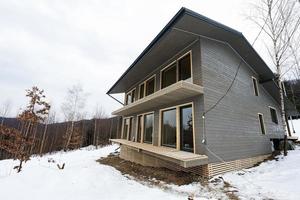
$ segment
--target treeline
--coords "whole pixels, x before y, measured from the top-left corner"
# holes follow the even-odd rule
[[[288,98],[291,102],[295,104],[298,111],[300,114],[300,80],[290,80],[285,82],[285,88]],[[300,117],[299,115],[298,119]]]
[[[99,146],[100,145],[105,145],[109,143],[109,139],[121,137],[119,135],[121,127],[121,117],[114,117],[112,118],[106,118],[86,120],[82,120],[74,122],[74,131],[77,134],[71,140],[68,149],[74,149],[91,145]],[[62,150],[66,150],[66,133],[71,126],[71,122],[63,122],[59,123],[53,123],[48,125],[39,123],[35,129],[36,134],[34,142],[32,146],[31,154],[42,154],[49,153]],[[21,130],[22,122],[16,118],[2,118],[3,122],[2,125],[6,127],[13,128],[17,130]],[[8,152],[3,149],[0,149],[0,160],[11,158],[15,156]]]

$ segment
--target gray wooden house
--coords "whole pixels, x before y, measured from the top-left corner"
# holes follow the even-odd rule
[[[209,177],[219,173],[251,166],[267,157],[272,151],[272,140],[275,144],[285,136],[280,118],[279,93],[274,74],[245,38],[242,33],[185,8],[182,8],[163,29],[110,89],[107,94],[125,93],[124,106],[111,114],[123,117],[121,138],[112,140],[113,142],[121,144],[121,158],[144,165],[158,167],[165,167],[177,170],[192,171],[201,175]],[[287,114],[292,115],[295,110],[293,106],[287,103]]]

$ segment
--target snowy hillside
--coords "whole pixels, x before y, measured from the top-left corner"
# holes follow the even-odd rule
[[[195,195],[195,199],[226,199],[228,198],[222,189],[222,183],[215,185],[203,186],[199,183],[190,184],[181,186],[169,185],[162,183],[160,187],[138,182],[123,175],[112,167],[100,164],[96,160],[107,155],[118,147],[116,144],[99,149],[95,149],[91,147],[65,153],[61,152],[41,157],[34,157],[24,165],[23,171],[18,174],[12,169],[18,162],[10,160],[0,161],[0,199],[11,200],[18,200],[22,199],[27,200],[66,200],[70,199],[74,200],[97,199],[152,199],[186,199],[191,194]],[[289,156],[285,158],[279,157],[278,161],[271,161],[264,163],[257,167],[244,171],[228,173],[223,176],[224,180],[228,182],[236,188],[230,188],[228,189],[238,191],[237,195],[242,199],[263,199],[267,198],[280,199],[297,199],[300,195],[299,185],[300,175],[300,149],[289,152]],[[56,165],[66,163],[65,170],[59,170]]]
[[[291,123],[290,121],[290,126],[292,129],[292,126],[293,125],[297,136],[300,138],[300,119],[298,120],[293,120],[293,124],[292,124]]]

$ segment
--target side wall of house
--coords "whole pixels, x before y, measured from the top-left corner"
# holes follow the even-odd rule
[[[216,107],[206,114],[205,122],[207,142],[207,148],[217,155],[207,152],[210,162],[220,162],[217,156],[221,157],[223,160],[227,161],[267,154],[271,153],[271,149],[270,134],[283,134],[279,111],[279,107],[275,100],[271,97],[263,87],[259,83],[259,96],[254,96],[254,88],[252,80],[252,76],[258,79],[258,75],[243,61],[235,81],[231,89],[222,101]],[[234,77],[240,61],[240,57],[229,45],[216,41],[205,39],[201,39],[201,53],[204,93],[204,106],[205,110],[209,109],[222,97],[229,87]],[[279,123],[278,125],[273,122],[272,123],[269,106],[275,107],[277,111],[277,115]],[[258,113],[263,114],[266,132],[266,135],[261,134]]]
[[[153,141],[153,145],[158,146],[159,144],[159,117],[160,109],[163,109],[183,104],[189,103],[193,103],[194,114],[195,136],[195,152],[199,154],[203,154],[204,153],[201,145],[202,137],[201,133],[203,126],[201,119],[201,114],[203,111],[203,95],[199,95],[199,96],[187,99],[182,100],[174,103],[159,107],[155,107],[154,109],[148,110],[142,110],[137,113],[133,113],[127,116],[122,116],[124,117],[133,116],[133,134],[136,138],[137,128],[137,116],[141,114],[150,112],[154,112],[154,128]],[[136,96],[138,96],[139,90],[139,85],[148,78],[155,74],[156,80],[156,91],[160,90],[160,74],[161,70],[186,53],[191,51],[192,55],[192,69],[193,83],[198,85],[202,85],[202,78],[200,58],[201,58],[200,53],[200,42],[196,40],[196,42],[189,46],[181,52],[169,59],[166,63],[161,66],[156,68],[152,74],[150,74],[146,77],[141,77],[141,80],[134,87],[129,89],[129,91],[135,88],[136,90]]]

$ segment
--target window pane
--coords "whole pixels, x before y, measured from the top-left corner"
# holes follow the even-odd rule
[[[252,78],[253,82],[254,92],[255,96],[258,96],[258,89],[257,80],[254,78]]]
[[[175,83],[176,83],[176,63],[174,63],[174,64],[163,71],[162,72],[162,88],[164,88]]]
[[[144,97],[144,84],[141,84],[140,86],[139,97],[140,99]]]
[[[263,115],[259,114],[259,121],[262,135],[263,134],[265,134],[265,128],[264,124]]]
[[[131,93],[132,96],[131,99],[132,104],[135,100],[135,94],[136,90],[134,89]]]
[[[121,139],[127,139],[129,124],[129,119],[128,118],[124,120],[123,133],[123,138]]]
[[[133,118],[128,119],[129,121],[129,130],[128,134],[129,134],[128,138],[131,142],[134,138],[132,132],[132,128]]]
[[[272,121],[273,122],[277,124],[278,124],[278,120],[276,110],[272,108],[270,108],[271,117]]]
[[[137,142],[141,142],[142,127],[142,116],[138,116],[138,120],[137,135]]]
[[[162,114],[162,144],[163,146],[176,147],[176,109],[171,109],[173,110],[163,111]]]
[[[180,142],[180,146],[181,150],[193,152],[193,123],[192,110],[192,106],[186,106],[180,108],[180,126],[181,134],[180,132],[181,137]]]
[[[155,81],[155,79],[153,78],[149,80],[146,82],[146,96],[150,95],[150,94],[154,93]]]
[[[126,95],[126,99],[125,104],[127,105],[131,103],[132,101],[132,97],[131,93],[129,93]]]
[[[179,69],[179,80],[189,80],[191,77],[191,69],[190,54],[189,54],[185,56],[178,61]]]
[[[153,122],[154,118],[153,114],[149,114],[144,116],[144,142],[147,143],[152,143],[153,126]]]

